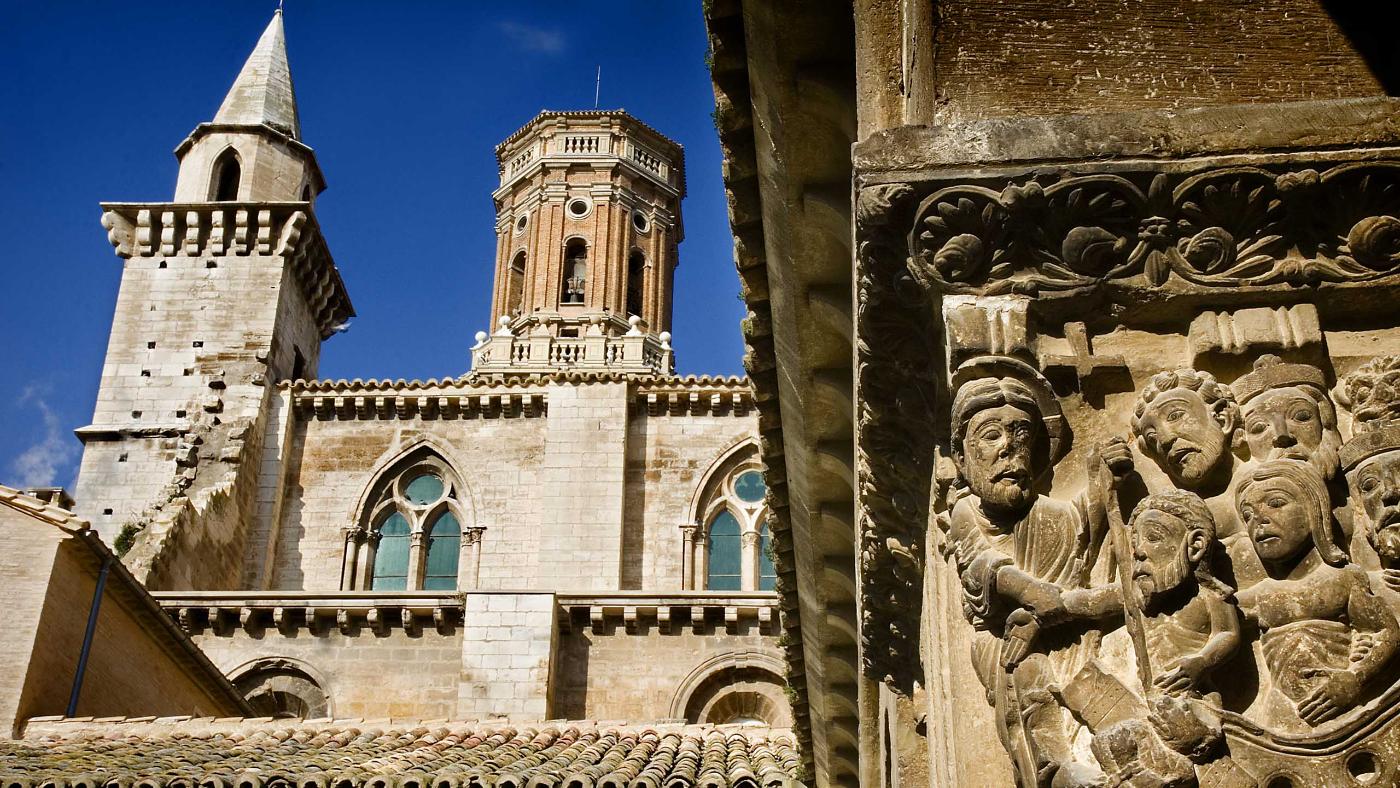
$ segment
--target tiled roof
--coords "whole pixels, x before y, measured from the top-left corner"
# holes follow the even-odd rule
[[[800,760],[789,733],[750,725],[612,725],[591,722],[479,723],[436,721],[408,723],[398,720],[345,720],[199,719],[176,718],[120,720],[32,719],[22,740],[0,740],[0,788],[272,788],[662,788],[774,788],[795,786]]]

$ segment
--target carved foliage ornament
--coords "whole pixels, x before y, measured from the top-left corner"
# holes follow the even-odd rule
[[[1193,175],[1156,174],[1148,179],[1103,173],[1071,176],[1047,185],[1029,178],[996,188],[970,184],[942,188],[921,201],[908,239],[911,271],[921,284],[945,293],[1061,292],[1112,280],[1155,287],[1171,282],[1208,288],[1329,282],[1367,282],[1397,273],[1400,262],[1400,163],[1345,164],[1322,172],[1312,169],[1276,172],[1256,167],[1227,167]]]

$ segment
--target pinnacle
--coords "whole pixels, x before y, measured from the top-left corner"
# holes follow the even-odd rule
[[[252,125],[267,124],[300,140],[299,118],[286,50],[282,13],[279,8],[260,37],[215,116],[214,122],[219,124]]]

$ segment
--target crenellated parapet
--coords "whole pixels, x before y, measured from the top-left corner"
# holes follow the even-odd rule
[[[119,258],[200,258],[216,264],[219,257],[279,256],[287,259],[302,294],[311,310],[323,340],[332,336],[339,327],[356,314],[309,202],[284,202],[206,203],[103,203],[102,223]]]

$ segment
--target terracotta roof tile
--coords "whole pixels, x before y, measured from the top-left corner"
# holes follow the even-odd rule
[[[785,788],[795,785],[800,761],[790,733],[757,726],[668,725],[637,726],[558,722],[527,724],[448,722],[390,724],[387,720],[292,721],[168,718],[117,721],[32,720],[22,740],[0,740],[0,788],[488,788]]]

